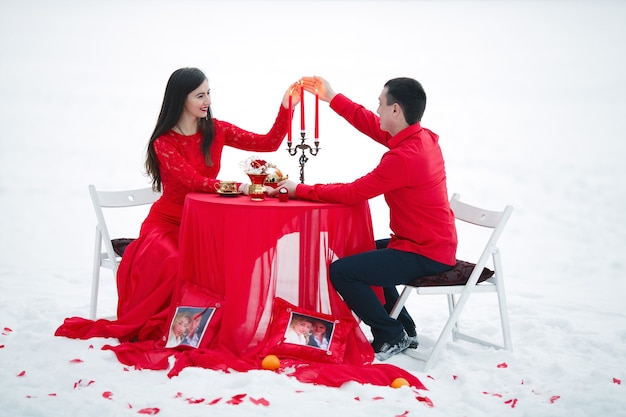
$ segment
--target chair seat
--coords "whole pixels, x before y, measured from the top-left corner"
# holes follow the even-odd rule
[[[114,252],[121,257],[122,257],[127,247],[132,241],[137,240],[133,238],[117,238],[111,240]]]
[[[467,261],[457,260],[455,266],[450,270],[440,274],[429,276],[420,277],[406,284],[413,287],[446,286],[464,286],[467,282],[476,264]],[[482,271],[477,283],[481,283],[494,275],[495,272],[485,267]]]

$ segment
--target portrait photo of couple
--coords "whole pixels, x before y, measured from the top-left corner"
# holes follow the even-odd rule
[[[285,333],[285,343],[289,343],[307,346],[324,350],[328,350],[332,337],[334,326],[333,322],[315,317],[296,313],[291,313],[291,317]]]
[[[177,308],[169,328],[169,334],[165,348],[183,345],[189,346],[197,348],[216,308],[181,306]]]

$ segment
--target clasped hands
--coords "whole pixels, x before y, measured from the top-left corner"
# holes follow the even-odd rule
[[[329,82],[323,78],[318,76],[305,76],[291,85],[289,87],[285,93],[282,103],[285,108],[289,108],[289,98],[291,95],[292,101],[292,105],[294,106],[300,102],[302,97],[302,91],[303,89],[309,93],[317,95],[321,101],[330,102],[336,94],[334,90],[331,87]]]

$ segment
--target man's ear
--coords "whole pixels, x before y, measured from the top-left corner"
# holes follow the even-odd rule
[[[404,115],[403,114],[402,109],[398,103],[394,103],[393,108],[393,113],[394,113],[398,114],[396,115],[403,118],[401,119],[404,119]]]
[[[398,118],[399,122],[403,124],[406,123],[406,119],[402,110],[402,109],[398,103],[394,103],[392,112],[394,113],[394,117]]]

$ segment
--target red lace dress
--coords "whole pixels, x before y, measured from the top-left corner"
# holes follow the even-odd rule
[[[211,149],[212,166],[207,166],[201,150],[201,134],[186,136],[171,131],[156,139],[154,145],[161,171],[163,195],[152,207],[141,227],[139,238],[127,247],[117,274],[118,298],[117,321],[102,319],[94,321],[77,317],[67,318],[54,335],[85,339],[93,337],[114,337],[122,341],[154,340],[161,337],[160,329],[167,316],[175,287],[178,268],[178,243],[180,224],[185,196],[190,192],[216,192],[214,187],[221,165],[221,155],[224,146],[257,152],[270,152],[278,149],[288,130],[289,111],[281,105],[276,120],[270,131],[266,135],[255,134],[223,121],[214,120],[215,134]]]

